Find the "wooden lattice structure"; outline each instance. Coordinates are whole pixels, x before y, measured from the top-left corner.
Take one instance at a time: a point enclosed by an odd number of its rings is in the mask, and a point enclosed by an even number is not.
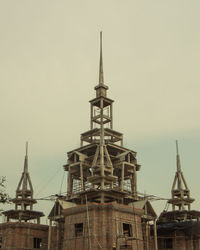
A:
[[[100,53],[99,76],[99,82],[95,89],[96,93],[96,97],[90,101],[91,108],[90,119],[90,130],[81,134],[81,147],[72,151],[68,152],[68,161],[64,168],[68,173],[67,199],[78,204],[85,203],[86,193],[88,201],[103,202],[108,202],[115,201],[126,204],[138,199],[137,192],[137,181],[136,172],[140,169],[140,165],[137,164],[136,156],[136,152],[123,147],[123,134],[114,130],[113,127],[113,100],[107,97],[108,86],[105,85],[104,80],[103,66],[102,49],[102,34],[101,32],[100,41]]]

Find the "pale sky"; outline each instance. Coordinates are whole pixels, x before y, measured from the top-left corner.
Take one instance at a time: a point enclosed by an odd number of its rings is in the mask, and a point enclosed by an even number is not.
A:
[[[166,198],[170,197],[170,192],[176,168],[175,139],[179,139],[179,145],[183,172],[191,190],[191,196],[195,198],[192,209],[200,209],[200,190],[199,186],[200,164],[199,152],[200,146],[200,107],[199,103],[200,87],[199,65],[200,61],[200,0],[194,0],[84,0],[74,1],[64,0],[1,0],[0,5],[0,119],[0,157],[1,175],[6,176],[8,193],[13,197],[22,172],[25,150],[25,142],[29,140],[29,170],[33,184],[36,198],[44,197],[59,193],[64,172],[62,166],[67,162],[66,152],[79,146],[80,133],[89,130],[89,100],[95,97],[94,87],[98,80],[99,46],[99,32],[103,30],[103,50],[105,82],[109,87],[108,96],[114,100],[114,129],[124,133],[125,146],[138,152],[138,162],[143,166],[138,174],[138,190],[144,192]],[[41,201],[34,209],[44,210],[47,216],[53,203]],[[164,208],[165,201],[152,203],[158,215]],[[62,192],[66,192],[66,178],[62,187]],[[9,210],[15,206],[6,206]]]

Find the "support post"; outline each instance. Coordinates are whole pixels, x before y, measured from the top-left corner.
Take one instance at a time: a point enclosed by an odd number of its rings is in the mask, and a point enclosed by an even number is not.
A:
[[[110,124],[110,128],[113,129],[113,108],[111,103],[110,108],[110,117],[111,121]]]
[[[91,111],[90,116],[91,120],[90,121],[90,128],[92,131],[93,127],[93,106],[91,102],[91,108],[90,113]]]
[[[49,220],[49,225],[48,238],[48,250],[52,249],[51,248],[51,234],[52,226],[52,222],[53,221]]]
[[[80,165],[80,169],[81,183],[81,191],[84,191],[84,186],[83,173],[83,167],[81,162]]]
[[[92,250],[91,245],[91,240],[90,227],[89,212],[88,206],[87,195],[85,195],[86,205],[87,217],[88,231],[88,241],[89,245],[88,243],[89,247],[89,250]]]
[[[125,190],[124,189],[124,163],[122,163],[121,176],[121,191]]]
[[[69,168],[68,175],[68,183],[67,181],[68,186],[67,191],[67,195],[70,196],[72,192],[72,177],[70,171],[70,170]]]
[[[154,219],[154,250],[158,250],[157,239],[157,230],[156,219]]]

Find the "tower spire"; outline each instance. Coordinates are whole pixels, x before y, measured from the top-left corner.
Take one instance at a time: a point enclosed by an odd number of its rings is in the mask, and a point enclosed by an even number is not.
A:
[[[28,154],[28,142],[26,142],[26,157]]]
[[[31,197],[33,197],[33,189],[32,185],[28,171],[28,142],[26,142],[26,150],[24,162],[24,170],[21,177],[20,181],[18,185],[16,193],[17,192],[20,190],[23,194],[23,195],[27,192],[31,192]]]
[[[102,30],[100,33],[100,55],[99,70],[99,85],[102,85],[100,86],[104,85],[104,77],[103,66],[103,62],[102,47]]]
[[[185,210],[185,206],[188,206],[188,210],[190,210],[190,207],[191,203],[195,200],[190,197],[190,191],[187,184],[182,171],[181,170],[180,158],[178,146],[178,142],[176,139],[176,155],[177,153],[176,159],[177,169],[173,183],[171,192],[172,196],[172,197],[168,202],[172,204],[172,208],[174,212],[175,211],[175,207],[178,207],[179,210]]]
[[[177,160],[177,172],[180,172],[181,170],[180,158],[178,146],[178,140],[176,140],[176,146]]]
[[[26,172],[27,174],[28,170],[28,142],[26,142],[26,151],[24,163],[24,172]]]
[[[15,210],[11,210],[3,212],[6,217],[7,215],[7,220],[13,219],[26,222],[31,220],[36,219],[38,224],[40,223],[40,217],[44,216],[45,215],[41,212],[33,211],[33,205],[38,202],[33,198],[33,188],[32,184],[28,170],[28,142],[26,142],[26,146],[24,164],[24,169],[21,176],[19,183],[16,190],[16,196],[12,201],[15,205]]]
[[[103,60],[102,43],[102,30],[100,33],[100,52],[99,69],[99,82],[97,86],[95,87],[96,93],[96,97],[106,97],[107,93],[105,92],[109,89],[108,88],[104,83],[104,79],[103,64]]]

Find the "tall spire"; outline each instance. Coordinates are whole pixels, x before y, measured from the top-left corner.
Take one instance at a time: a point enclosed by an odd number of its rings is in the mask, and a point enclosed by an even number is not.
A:
[[[100,33],[100,55],[99,70],[99,85],[102,85],[100,86],[104,85],[104,79],[103,66],[103,62],[102,47],[102,30]]]
[[[33,196],[33,189],[32,185],[28,171],[28,142],[26,142],[26,152],[24,162],[24,170],[21,177],[20,181],[18,185],[16,193],[17,192],[21,191],[24,196],[26,192],[31,192],[31,196]]]
[[[180,172],[181,170],[180,157],[178,147],[178,142],[176,139],[176,146],[177,160],[177,172]]]
[[[99,70],[99,82],[97,86],[95,87],[96,93],[96,97],[106,97],[106,92],[108,88],[104,83],[104,79],[103,64],[103,60],[102,43],[102,30],[100,33],[100,53]]]
[[[26,157],[28,154],[28,142],[26,142]]]
[[[26,142],[26,151],[24,163],[24,172],[26,172],[27,174],[28,170],[28,142]]]
[[[27,185],[28,177],[27,179],[28,167],[28,142],[26,142],[26,152],[24,162],[24,166],[23,181],[23,186],[22,190],[27,190]]]

